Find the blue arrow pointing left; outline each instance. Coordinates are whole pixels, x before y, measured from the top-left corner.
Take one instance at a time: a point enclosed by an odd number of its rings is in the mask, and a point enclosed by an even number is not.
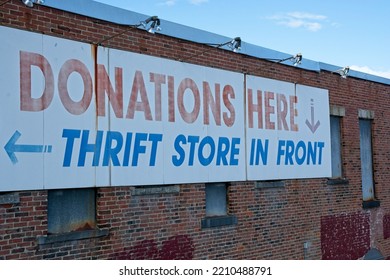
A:
[[[4,147],[4,148],[8,155],[12,163],[14,164],[18,163],[18,160],[15,154],[16,152],[29,153],[51,153],[52,149],[52,145],[17,145],[16,143],[19,138],[20,138],[21,134],[19,131],[15,131],[15,132],[7,143]]]

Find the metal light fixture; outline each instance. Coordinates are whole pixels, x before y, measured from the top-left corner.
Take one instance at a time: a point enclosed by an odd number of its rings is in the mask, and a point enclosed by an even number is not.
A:
[[[31,0],[22,0],[22,1],[24,4],[25,5],[31,8],[32,6],[33,8],[33,1]]]
[[[210,46],[215,46],[213,47],[220,48],[226,46],[234,52],[236,53],[240,51],[241,49],[241,38],[239,37],[235,37],[235,38],[226,42],[218,44],[212,43],[201,43]],[[208,49],[200,53],[195,53],[194,55],[184,58],[180,58],[179,61],[182,61],[190,59],[195,57],[200,56],[208,52],[210,50]]]
[[[239,37],[237,37],[233,39],[228,43],[228,47],[234,52],[239,52],[241,49],[241,38]]]
[[[302,59],[302,55],[303,54],[300,53],[296,54],[293,58],[293,63],[294,61],[293,65],[296,66],[300,64],[301,64]]]
[[[224,46],[228,46],[233,52],[239,52],[241,49],[241,39],[240,37],[236,37],[224,43],[219,44],[207,43],[205,44],[211,46],[215,46],[216,48],[220,48]]]
[[[143,21],[142,21],[138,24],[130,25],[122,24],[118,24],[131,28],[137,28],[142,26],[142,27],[150,33],[153,34],[162,30],[160,26],[160,19],[156,16],[152,16]],[[108,41],[125,33],[129,30],[127,29],[123,30],[125,31],[120,32],[98,42],[97,45],[101,45],[104,42]]]
[[[33,7],[34,3],[39,4],[44,4],[44,0],[22,0],[23,4],[31,8]]]
[[[300,53],[297,54],[283,59],[267,59],[270,60],[277,62],[275,63],[280,63],[288,60],[292,61],[294,66],[296,66],[300,64],[301,64],[302,58],[302,54]]]
[[[153,16],[143,21],[141,21],[141,22],[137,27],[142,25],[146,31],[147,30],[150,33],[155,34],[155,32],[157,32],[161,31],[160,22],[160,18],[159,20],[157,16]]]
[[[287,57],[288,58],[279,59],[281,58],[275,59],[277,58],[260,58],[263,59],[268,60],[273,62],[276,63],[282,63],[282,62],[290,60],[292,63],[293,61],[293,66],[297,66],[297,65],[301,64],[302,60],[303,57],[301,53],[297,53],[296,55]],[[254,69],[246,71],[243,73],[247,74],[251,73],[260,69],[264,67],[259,67]]]
[[[344,67],[333,72],[331,73],[338,73],[341,77],[345,79],[348,76],[350,68],[351,67],[348,66]]]

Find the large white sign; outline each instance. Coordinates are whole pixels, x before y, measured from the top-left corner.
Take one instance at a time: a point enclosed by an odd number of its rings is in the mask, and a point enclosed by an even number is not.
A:
[[[8,38],[0,46],[0,90],[2,98],[0,105],[0,191],[38,189],[190,183],[322,177],[330,176],[330,154],[328,92],[324,90],[253,77],[246,77],[242,74],[111,49],[97,47],[82,43],[8,28],[0,27],[1,38]]]
[[[291,178],[306,178],[329,177],[331,173],[330,127],[328,91],[323,89],[316,88],[263,78],[248,76],[246,80],[246,106],[247,117],[246,121],[247,169],[247,180],[267,180]]]

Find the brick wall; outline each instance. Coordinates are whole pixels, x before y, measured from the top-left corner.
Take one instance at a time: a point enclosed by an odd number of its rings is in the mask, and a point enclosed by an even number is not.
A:
[[[0,207],[0,259],[10,259],[35,258],[35,252],[37,248],[37,237],[46,234],[47,230],[47,199],[46,192],[40,191],[36,191],[32,192],[19,192],[15,194],[3,194],[1,195],[2,201]],[[8,201],[4,201],[6,197]]]
[[[81,236],[72,241],[56,239],[45,243],[39,238],[47,236],[47,191],[0,193],[0,259],[305,259],[352,259],[361,258],[369,248],[377,248],[386,258],[390,257],[389,225],[390,207],[389,187],[390,145],[388,138],[390,130],[390,86],[354,78],[342,79],[338,76],[324,71],[319,73],[296,69],[247,56],[205,46],[157,34],[153,35],[141,30],[129,29],[125,36],[119,36],[103,44],[128,51],[177,60],[191,56],[195,52],[207,51],[204,55],[191,58],[187,62],[239,72],[249,72],[253,75],[328,89],[330,96],[330,104],[344,107],[346,112],[342,120],[342,151],[344,176],[348,179],[340,184],[329,184],[327,179],[303,180],[287,180],[276,186],[260,185],[256,182],[230,183],[228,189],[228,213],[237,217],[237,223],[229,226],[210,228],[201,228],[201,221],[205,216],[205,184],[193,184],[174,186],[171,192],[153,191],[135,187],[97,188],[96,217],[97,227],[102,231],[96,235]],[[91,43],[96,43],[124,29],[111,23],[37,5],[32,9],[25,7],[19,0],[13,0],[0,7],[0,25]],[[381,206],[371,209],[362,209],[358,112],[359,108],[375,112],[373,135],[374,174],[376,196]]]

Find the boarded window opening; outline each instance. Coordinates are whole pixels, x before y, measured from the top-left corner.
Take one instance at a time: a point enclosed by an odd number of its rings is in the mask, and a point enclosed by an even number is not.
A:
[[[375,196],[374,189],[373,170],[372,147],[372,120],[368,119],[359,119],[360,143],[361,170],[362,184],[362,189],[363,201],[367,201],[374,200]]]
[[[201,227],[204,229],[217,227],[237,225],[238,221],[234,215],[228,215],[228,188],[227,184],[223,183],[211,183],[206,185],[205,189],[206,199],[206,217],[201,220]]]
[[[94,229],[96,228],[96,200],[95,189],[91,188],[85,189],[76,189],[54,190],[48,190],[48,234],[57,234],[78,231]]]
[[[330,116],[331,139],[331,145],[332,167],[332,178],[342,178],[343,174],[342,173],[342,166],[341,145],[341,131],[340,127],[341,117],[335,116]]]
[[[218,183],[216,184],[207,184],[206,187],[206,216],[220,216],[227,215],[227,188],[226,184],[222,183]]]

